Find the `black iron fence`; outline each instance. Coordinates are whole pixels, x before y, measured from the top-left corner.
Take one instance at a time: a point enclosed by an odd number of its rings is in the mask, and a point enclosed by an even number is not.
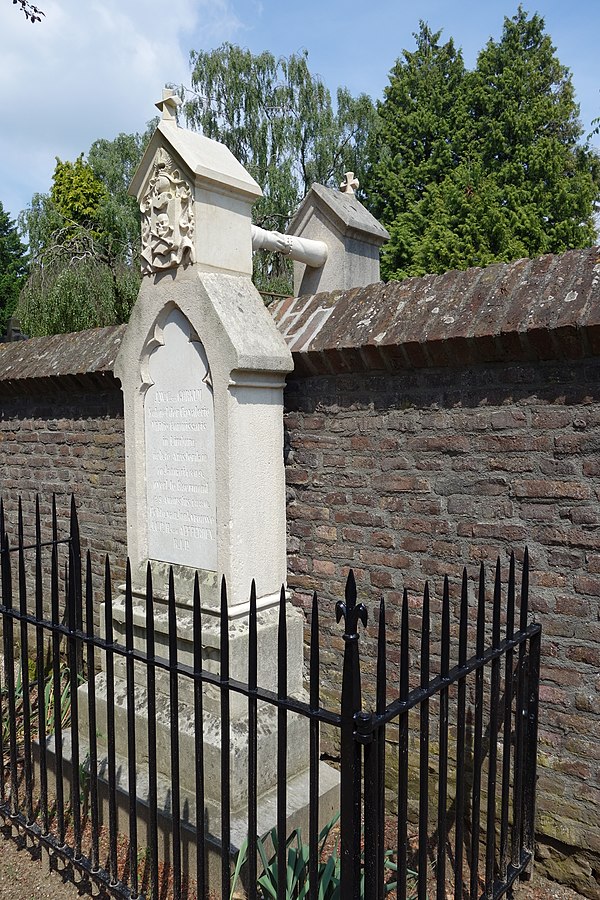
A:
[[[189,897],[230,896],[243,885],[248,897],[378,899],[389,893],[399,898],[498,898],[511,893],[514,882],[530,872],[533,859],[539,670],[541,626],[528,623],[528,559],[525,551],[519,598],[513,556],[504,586],[498,561],[491,598],[487,597],[482,565],[474,604],[465,572],[455,601],[445,578],[433,645],[428,584],[418,610],[420,624],[415,668],[411,666],[409,601],[405,591],[398,628],[387,626],[384,601],[379,608],[373,709],[365,709],[361,696],[359,624],[367,625],[367,609],[358,601],[353,573],[349,573],[344,600],[335,604],[336,621],[345,620],[341,702],[339,710],[324,709],[320,697],[319,603],[314,595],[311,614],[307,699],[288,696],[285,591],[281,591],[277,663],[273,690],[258,685],[258,612],[253,585],[248,616],[248,672],[246,682],[231,679],[226,584],[222,583],[217,671],[203,657],[203,617],[198,577],[193,590],[193,660],[179,660],[173,571],[168,580],[168,650],[157,654],[152,571],[148,567],[145,597],[144,648],[135,639],[131,571],[126,567],[124,642],[116,642],[113,632],[113,592],[108,559],[98,605],[89,552],[82,561],[77,518],[73,503],[69,533],[61,538],[54,513],[50,537],[44,539],[37,508],[33,540],[26,542],[20,505],[14,547],[5,530],[4,509],[0,506],[3,671],[0,698],[0,815],[81,873],[118,897]],[[222,852],[218,875],[209,872],[209,850],[232,847],[231,798],[231,703],[237,694],[247,705],[247,841],[237,854]],[[292,715],[307,719],[308,829],[306,845],[298,833],[288,841],[287,775],[288,722]],[[276,708],[276,800],[270,846],[257,835],[258,743],[264,705]],[[205,692],[217,697],[220,727],[220,825],[217,835],[205,818]],[[170,709],[170,786],[168,847],[159,847],[161,808],[157,752],[157,680],[167,678]],[[320,729],[339,734],[339,820],[323,831],[319,816]],[[180,788],[180,691],[192,685],[195,813],[182,810]],[[127,769],[124,787],[116,754],[115,665],[120,666],[127,693]],[[142,672],[147,706],[144,772],[136,764],[136,684]],[[104,674],[106,710],[105,758],[99,753],[96,685],[101,667]],[[123,843],[117,798],[125,792],[127,842]],[[392,642],[400,649],[393,680],[385,645]],[[185,847],[191,836],[196,853],[192,873]],[[93,625],[100,607],[104,627]]]

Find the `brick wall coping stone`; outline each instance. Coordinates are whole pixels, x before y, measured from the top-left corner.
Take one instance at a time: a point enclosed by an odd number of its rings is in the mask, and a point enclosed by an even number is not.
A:
[[[26,382],[30,387],[43,381],[47,384],[50,378],[54,384],[65,379],[71,384],[91,377],[96,383],[113,381],[112,375],[115,358],[126,330],[125,324],[92,329],[72,334],[55,335],[0,345],[0,390],[23,389]]]
[[[600,246],[580,250],[459,271],[370,285],[364,288],[283,299],[270,308],[293,354],[296,375],[367,371],[392,371],[416,367],[465,365],[482,362],[523,361],[600,356]],[[75,382],[90,378],[102,383],[113,381],[114,361],[127,326],[118,325],[0,345],[0,391],[46,380]]]
[[[482,362],[527,361],[600,355],[600,246],[580,250],[459,271],[370,285],[352,290],[285,299],[270,308],[292,351],[297,375],[306,375],[366,371],[392,371],[416,367],[465,365]]]

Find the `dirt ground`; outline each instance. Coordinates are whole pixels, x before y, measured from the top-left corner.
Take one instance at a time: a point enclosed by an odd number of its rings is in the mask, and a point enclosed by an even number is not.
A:
[[[72,900],[76,898],[93,896],[90,883],[77,885],[72,882],[68,872],[49,871],[47,863],[41,856],[39,849],[25,846],[23,839],[10,837],[9,829],[0,828],[0,900]],[[531,882],[519,885],[514,894],[515,900],[576,900],[583,895],[536,875]],[[98,891],[94,888],[94,894],[98,897]]]
[[[89,885],[82,886],[86,892],[82,891],[71,881],[64,881],[61,872],[49,870],[47,863],[42,858],[38,847],[26,847],[22,838],[15,839],[10,836],[10,829],[0,828],[0,900],[55,900],[70,900],[83,896],[90,896]]]

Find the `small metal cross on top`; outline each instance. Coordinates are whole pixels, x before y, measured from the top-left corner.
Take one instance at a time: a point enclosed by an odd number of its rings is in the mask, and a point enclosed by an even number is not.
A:
[[[359,185],[359,180],[355,177],[353,172],[346,172],[344,177],[344,181],[341,182],[340,187],[341,192],[349,194],[354,194],[356,189],[358,189]]]

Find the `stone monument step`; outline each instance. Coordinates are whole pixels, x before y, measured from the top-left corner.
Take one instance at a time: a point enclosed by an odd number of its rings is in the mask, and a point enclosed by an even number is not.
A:
[[[257,612],[257,643],[259,650],[257,662],[257,684],[273,688],[273,672],[277,669],[279,609],[273,608]],[[301,611],[288,604],[286,633],[288,690],[294,694],[302,688],[303,654],[303,617]],[[247,682],[248,672],[249,640],[248,618],[244,616],[228,622],[230,678]],[[217,616],[204,614],[202,618],[202,667],[216,675],[220,669],[220,620]],[[178,662],[191,668],[194,664],[194,640],[193,619],[190,609],[177,607],[176,620]],[[169,623],[167,607],[164,603],[155,602],[153,616],[155,656],[166,662],[169,657]],[[133,648],[143,653],[147,650],[146,609],[145,596],[134,596],[132,606]],[[113,641],[125,647],[125,597],[118,594],[112,606]],[[124,675],[125,657],[114,653],[115,673]],[[136,680],[145,682],[146,666],[135,665]],[[157,667],[157,679],[168,676],[164,669]],[[105,638],[104,619],[101,615],[101,636]],[[101,668],[106,667],[103,653],[100,658]],[[185,679],[190,687],[192,682]]]
[[[259,793],[263,793],[277,781],[277,708],[267,703],[260,703],[258,710],[257,775]],[[246,803],[248,760],[248,724],[246,716],[236,718],[232,716],[229,733],[231,782],[231,801],[234,809]],[[205,779],[209,796],[217,803],[220,799],[221,743],[221,715],[205,709],[203,717],[203,735]],[[190,792],[195,791],[195,724],[193,706],[180,699],[178,717],[179,761],[181,788]],[[308,752],[308,720],[296,714],[287,713],[287,769],[291,778],[307,768]],[[157,697],[155,719],[157,767],[161,774],[170,780],[171,764],[171,710],[167,697]],[[148,766],[148,698],[146,688],[135,684],[134,691],[136,762],[138,767]],[[116,678],[114,689],[115,752],[124,758],[128,757],[128,717],[127,686],[124,680]],[[95,677],[96,723],[96,736],[99,749],[108,745],[107,693],[106,673],[100,672]],[[79,687],[79,731],[81,740],[89,741],[89,718],[88,687],[87,683]]]

